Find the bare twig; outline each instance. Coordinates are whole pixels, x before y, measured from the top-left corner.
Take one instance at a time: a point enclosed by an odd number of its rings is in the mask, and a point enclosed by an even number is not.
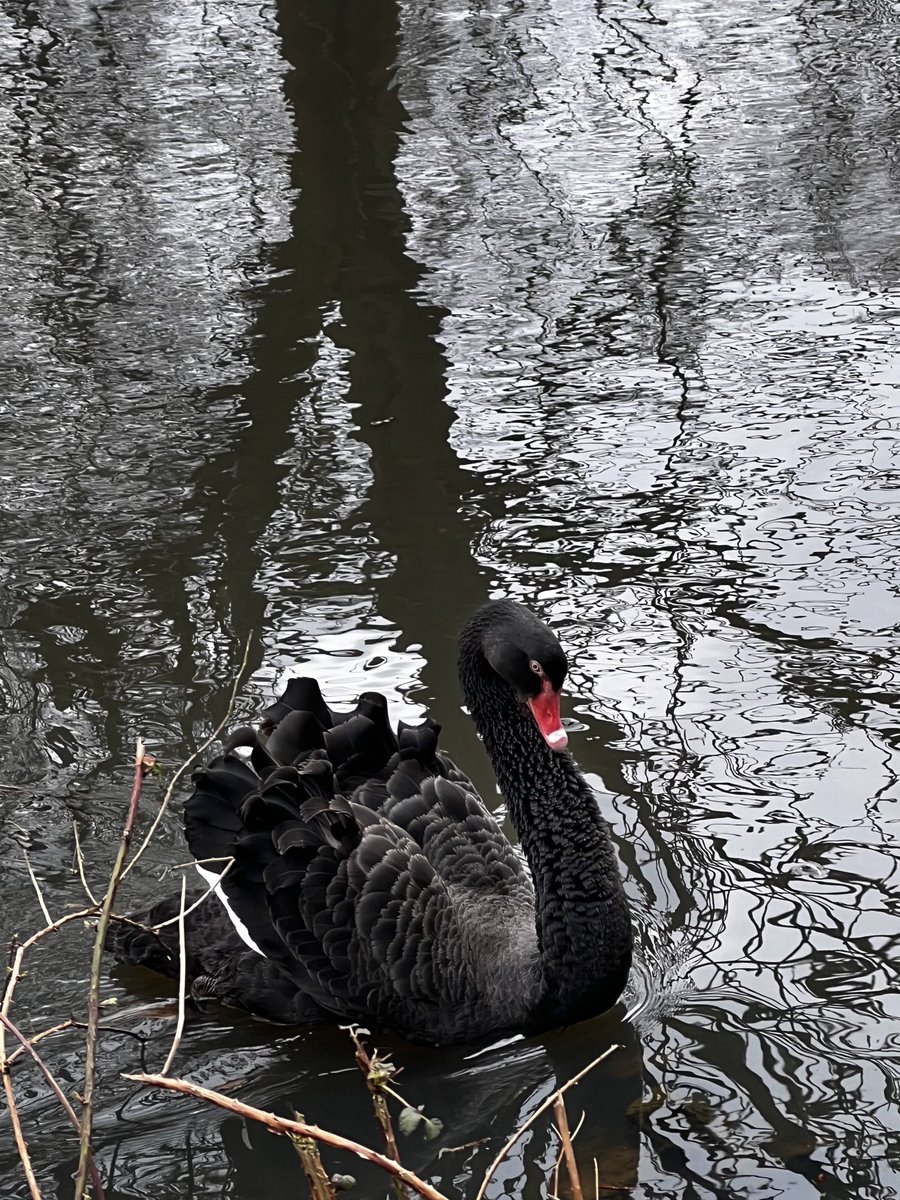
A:
[[[242,660],[233,684],[225,713],[217,726],[202,744],[178,767],[165,792],[159,808],[150,827],[131,860],[124,869],[122,877],[126,877],[142,856],[152,840],[169,805],[178,783],[187,770],[201,757],[217,738],[231,718],[233,713],[238,691],[247,667],[254,630],[249,630],[246,640]]]
[[[389,1083],[397,1073],[396,1069],[390,1061],[379,1056],[377,1049],[371,1057],[360,1038],[357,1026],[348,1026],[348,1031],[355,1047],[355,1058],[365,1078],[372,1100],[376,1118],[383,1135],[386,1151],[389,1157],[400,1163],[400,1157],[389,1109],[384,1095]],[[394,1190],[399,1200],[407,1200],[401,1180],[394,1178]]]
[[[38,902],[45,920],[48,925],[53,923],[52,918],[46,905],[40,885],[31,866],[27,850],[23,849],[23,853],[25,864],[37,897]]]
[[[33,1046],[47,1037],[74,1027],[75,1023],[73,1020],[69,1019],[56,1025],[39,1032],[31,1036],[28,1040],[29,1045]],[[6,1061],[9,1067],[25,1052],[25,1047],[21,1047],[9,1055]],[[2,1014],[0,1014],[0,1019],[2,1019]]]
[[[556,1123],[560,1135],[562,1146],[562,1152],[566,1165],[573,1200],[584,1200],[580,1179],[575,1158],[567,1116],[561,1091],[556,1093],[554,1104]]]
[[[0,1014],[4,1019],[0,1024],[0,1070],[16,1144],[23,1170],[32,1200],[40,1200],[40,1193],[31,1163],[29,1154],[19,1118],[6,1050],[6,1036],[8,1015],[17,984],[21,978],[23,959],[28,950],[46,935],[57,930],[64,924],[93,915],[94,909],[86,909],[62,917],[46,926],[18,945],[14,938],[10,948],[12,953],[0,1008]]]
[[[41,1071],[46,1081],[59,1101],[77,1134],[80,1138],[81,1124],[68,1099],[47,1066],[34,1048],[34,1039],[28,1039],[8,1017],[0,1013],[0,1022],[21,1044],[21,1051],[16,1053],[26,1052],[33,1060]],[[100,1177],[92,1156],[88,1162],[94,1191],[94,1200],[105,1200],[105,1195]]]
[[[15,989],[21,977],[22,962],[27,951],[48,934],[75,920],[82,920],[96,915],[96,908],[86,908],[62,916],[41,929],[16,946],[8,970],[8,975],[3,995],[2,1013],[8,1016],[9,1009]],[[5,1056],[2,1041],[0,1041],[0,1061]]]
[[[176,870],[187,869],[193,869],[199,866],[220,862],[231,863],[233,856],[224,855],[222,856],[211,856],[199,859],[194,859],[187,861],[170,865],[163,868],[161,878],[166,878],[169,873]]]
[[[18,1151],[32,1200],[40,1200],[40,1193],[34,1174],[18,1115],[9,1067],[12,1059],[6,1056],[6,1033],[11,1024],[9,1013],[17,985],[21,978],[24,958],[28,951],[50,933],[58,931],[63,925],[96,916],[97,909],[92,907],[69,913],[51,922],[18,945],[14,938],[11,948],[11,954],[0,1013],[0,1071],[3,1077],[3,1082]],[[64,1022],[37,1035],[32,1041],[38,1040],[78,1022]],[[89,1153],[85,1160],[85,1169],[93,1173]]]
[[[530,1128],[537,1118],[554,1105],[558,1097],[577,1084],[593,1069],[621,1046],[613,1043],[604,1052],[593,1060],[542,1103],[508,1140],[488,1168],[475,1199],[482,1200],[497,1167],[518,1139]]]
[[[84,859],[80,843],[80,838],[78,830],[77,821],[73,820],[73,830],[75,845],[77,867],[83,888],[89,900],[95,905],[99,907],[99,902],[93,893],[88,883],[86,876]]]
[[[17,1108],[11,1077],[5,1058],[0,1066],[3,1077],[3,1083],[11,1123],[20,1160],[32,1200],[41,1200],[41,1194],[35,1177]],[[4,1020],[2,1027],[5,1033],[6,1024]]]
[[[46,935],[59,929],[63,924],[92,915],[95,910],[81,910],[53,921],[20,944],[16,946],[9,967],[0,1014],[4,1018],[0,1023],[0,1070],[16,1144],[29,1192],[33,1200],[41,1200],[41,1194],[35,1177],[17,1108],[8,1059],[6,1055],[6,1035],[9,1011],[18,981],[21,977],[23,960],[28,950]]]
[[[235,1114],[261,1123],[275,1133],[311,1137],[334,1147],[354,1154],[378,1166],[407,1184],[426,1200],[449,1200],[443,1194],[394,1160],[363,1145],[321,1128],[304,1122],[282,1118],[191,1082],[160,1075],[142,1074],[126,1074],[122,1077],[132,1081],[177,1092],[207,1101]]]
[[[107,887],[99,917],[93,951],[89,991],[88,1016],[85,1044],[85,1079],[83,1092],[82,1119],[79,1160],[72,1200],[83,1200],[86,1188],[92,1126],[95,1083],[97,1034],[100,1016],[100,997],[103,953],[113,905],[131,842],[141,794],[144,771],[144,744],[138,738],[135,751],[133,785],[119,846]]]
[[[223,879],[236,861],[232,855],[228,857],[211,860],[198,860],[189,864],[182,864],[193,868],[207,861],[226,861],[226,866],[217,876],[216,880],[208,886],[205,892],[184,911],[183,916],[187,916],[194,911],[216,890]],[[159,923],[152,927],[153,931],[158,931],[181,920],[183,915],[179,915]]]
[[[178,920],[179,944],[179,979],[178,1012],[175,1034],[168,1054],[160,1073],[164,1075],[168,1075],[182,1036],[185,1018],[187,979],[187,960],[184,919],[185,915],[186,877],[182,875],[181,884],[180,909]]]
[[[101,1023],[98,1027],[98,1032],[111,1033],[129,1037],[139,1042],[142,1046],[146,1045],[148,1039],[145,1035],[121,1026],[105,1023]],[[87,1029],[87,1022],[72,1021],[72,1025],[77,1028]]]

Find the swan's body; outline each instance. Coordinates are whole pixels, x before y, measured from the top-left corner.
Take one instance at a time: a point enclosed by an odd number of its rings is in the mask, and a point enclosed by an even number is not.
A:
[[[195,776],[196,789],[184,808],[189,848],[208,872],[224,872],[218,885],[231,912],[210,899],[187,918],[188,973],[194,997],[212,997],[280,1022],[358,1021],[420,1041],[448,1044],[511,1031],[535,1031],[578,1021],[609,1009],[624,989],[632,954],[629,916],[613,848],[590,789],[567,752],[559,718],[558,694],[566,671],[565,657],[554,635],[527,610],[507,600],[479,608],[460,638],[460,677],[470,712],[490,754],[531,874],[465,776],[437,747],[438,726],[389,728],[385,699],[369,692],[347,717],[329,712],[313,680],[294,680],[268,714],[262,732],[239,730],[219,758]],[[120,959],[176,974],[178,953],[158,938],[126,926],[114,932],[110,945]],[[177,913],[178,903],[169,899],[141,919],[153,925]],[[249,760],[234,753],[239,746],[250,748]]]

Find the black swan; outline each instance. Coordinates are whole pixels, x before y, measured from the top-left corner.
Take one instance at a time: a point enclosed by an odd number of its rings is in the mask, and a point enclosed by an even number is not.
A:
[[[591,790],[568,752],[559,714],[559,694],[568,668],[563,649],[549,628],[520,604],[500,599],[483,605],[467,622],[459,641],[459,672],[466,703],[490,757],[531,874],[466,777],[437,747],[439,727],[430,721],[391,731],[384,697],[366,692],[349,715],[331,713],[313,679],[293,679],[260,728],[235,731],[221,756],[194,776],[195,790],[184,808],[190,850],[217,889],[224,906],[211,897],[186,917],[186,959],[192,997],[212,998],[280,1023],[358,1022],[420,1042],[449,1045],[511,1032],[535,1032],[584,1020],[610,1009],[625,987],[633,950],[630,917],[613,846]],[[108,945],[119,960],[178,976],[177,927],[169,924],[158,935],[126,925],[113,929]],[[152,927],[178,913],[180,901],[172,897],[134,918]]]

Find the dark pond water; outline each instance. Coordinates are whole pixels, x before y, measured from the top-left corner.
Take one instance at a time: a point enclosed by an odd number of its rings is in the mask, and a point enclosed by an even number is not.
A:
[[[541,0],[459,3],[8,0],[0,17],[0,503],[2,933],[27,933],[41,922],[21,851],[27,849],[54,913],[80,901],[72,830],[77,822],[92,880],[105,880],[125,809],[134,736],[172,765],[204,739],[222,714],[248,631],[255,631],[237,716],[253,714],[290,670],[318,672],[333,703],[377,687],[408,718],[428,708],[445,726],[445,744],[493,794],[484,758],[458,702],[453,643],[463,617],[489,593],[521,597],[549,618],[572,654],[572,742],[617,836],[641,944],[628,1001],[637,1011],[478,1056],[393,1045],[408,1098],[445,1122],[437,1143],[403,1143],[408,1163],[454,1197],[471,1196],[502,1140],[560,1083],[614,1040],[624,1044],[572,1097],[584,1183],[630,1186],[632,1197],[887,1200],[900,1190],[900,881],[898,877],[900,570],[900,12],[885,0]],[[173,1032],[171,989],[109,971],[118,1027],[103,1038],[96,1145],[111,1197],[273,1197],[305,1194],[290,1148],[211,1109],[137,1090],[119,1072],[161,1065]],[[345,1034],[329,1030],[290,1034],[216,1014],[191,1018],[176,1065],[182,1074],[378,1144]],[[37,951],[14,1012],[32,1030],[83,1012],[91,933],[74,928]],[[75,1143],[27,1066],[14,1076],[45,1196],[70,1196]],[[547,1197],[559,1142],[542,1122],[510,1155],[488,1196]],[[185,858],[176,811],[129,882],[123,906],[175,886],[162,872]],[[67,1088],[80,1087],[78,1041],[61,1035],[46,1052]],[[0,1195],[25,1195],[3,1114]],[[373,1198],[386,1192],[383,1176],[333,1158]],[[145,789],[145,823],[160,799],[156,784]]]

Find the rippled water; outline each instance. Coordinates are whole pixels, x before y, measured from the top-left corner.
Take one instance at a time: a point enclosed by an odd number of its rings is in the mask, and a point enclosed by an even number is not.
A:
[[[103,881],[117,842],[137,733],[168,763],[179,762],[217,723],[251,629],[250,673],[237,712],[250,715],[291,669],[317,671],[334,703],[378,687],[406,717],[429,708],[445,726],[447,747],[490,789],[490,774],[458,700],[454,633],[486,594],[514,594],[546,614],[571,652],[573,749],[593,778],[620,847],[641,948],[628,999],[639,1011],[477,1057],[393,1044],[406,1095],[446,1125],[437,1143],[404,1143],[408,1163],[453,1196],[471,1195],[502,1140],[558,1085],[614,1040],[624,1045],[576,1090],[569,1106],[586,1183],[630,1186],[633,1197],[890,1200],[900,1188],[900,1000],[897,995],[898,675],[900,327],[900,12],[881,0],[581,2],[434,3],[82,4],[75,0],[11,0],[0,15],[0,506],[2,927],[24,935],[41,921],[21,852],[27,848],[54,913],[79,900],[71,822],[77,822],[92,879]],[[119,1032],[104,1037],[96,1144],[112,1197],[267,1196],[303,1193],[292,1149],[213,1111],[134,1089],[119,1072],[161,1064],[172,1034],[171,990],[109,970]],[[199,1082],[238,1081],[241,1097],[377,1142],[345,1035],[329,1030],[291,1034],[216,1014],[191,1018],[176,1065]],[[91,935],[70,929],[39,949],[15,1010],[32,1029],[82,1011]],[[70,1196],[75,1150],[38,1079],[21,1066],[14,1076],[45,1195]],[[510,1156],[488,1196],[548,1196],[559,1142],[541,1122]],[[137,906],[185,854],[174,813],[126,893]],[[80,1087],[78,1042],[61,1035],[47,1055],[69,1089]],[[26,1195],[3,1116],[1,1195]],[[383,1195],[383,1177],[334,1159],[361,1179],[360,1194]]]

